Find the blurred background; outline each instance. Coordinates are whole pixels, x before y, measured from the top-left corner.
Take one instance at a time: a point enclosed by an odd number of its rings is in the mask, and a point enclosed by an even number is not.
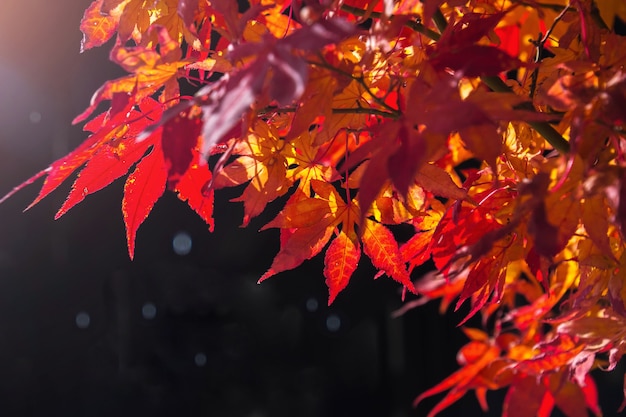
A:
[[[364,259],[349,286],[329,308],[320,257],[291,272],[281,274],[259,285],[255,284],[278,250],[277,231],[256,232],[279,210],[275,205],[246,229],[239,228],[243,211],[239,203],[227,203],[242,190],[221,191],[217,194],[215,233],[209,233],[205,224],[172,194],[165,194],[138,232],[135,261],[128,260],[121,210],[123,179],[91,196],[56,222],[52,219],[70,189],[71,180],[34,208],[22,213],[39,191],[41,180],[0,205],[0,414],[7,416],[226,416],[259,417],[282,416],[424,416],[441,396],[427,400],[416,409],[411,408],[413,398],[457,369],[455,353],[466,340],[456,325],[463,313],[440,316],[434,303],[392,320],[390,314],[401,305],[398,285],[386,277],[373,281],[374,270]],[[87,135],[69,122],[87,106],[92,93],[106,80],[123,75],[108,59],[109,45],[79,55],[81,17],[90,0],[3,0],[0,16],[0,195],[5,193],[78,145]],[[600,396],[606,415],[611,415],[621,402],[621,375],[605,374]],[[470,395],[440,415],[484,416],[474,398]],[[491,394],[491,415],[499,415],[503,392]]]

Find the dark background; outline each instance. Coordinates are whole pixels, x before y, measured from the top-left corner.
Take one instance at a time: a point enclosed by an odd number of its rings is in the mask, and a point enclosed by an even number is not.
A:
[[[277,231],[256,232],[278,208],[271,206],[269,216],[253,221],[247,229],[241,229],[242,206],[227,202],[238,190],[217,193],[215,233],[209,233],[202,220],[171,194],[165,194],[138,232],[135,262],[128,259],[121,212],[122,180],[91,196],[59,220],[52,220],[71,186],[71,181],[31,210],[21,213],[37,194],[41,180],[0,206],[0,413],[4,416],[303,416],[424,416],[440,397],[424,401],[417,410],[410,407],[414,397],[456,370],[455,353],[466,340],[456,326],[462,315],[439,316],[434,303],[394,320],[389,314],[401,305],[397,284],[386,278],[373,281],[374,271],[365,259],[350,284],[331,307],[326,307],[327,293],[322,274],[322,260],[316,258],[295,271],[278,275],[260,285],[255,284],[278,250]],[[88,0],[3,0],[0,15],[0,195],[76,147],[87,135],[69,122],[88,105],[91,94],[106,80],[123,74],[107,60],[109,46],[79,54],[79,22]],[[620,403],[621,375],[603,375],[608,384],[600,393],[606,415],[611,415]],[[471,394],[441,415],[483,415]],[[493,415],[499,415],[503,392],[490,394]]]

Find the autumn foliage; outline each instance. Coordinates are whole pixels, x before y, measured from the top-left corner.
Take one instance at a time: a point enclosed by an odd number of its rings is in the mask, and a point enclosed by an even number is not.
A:
[[[129,74],[103,84],[86,110],[75,119],[90,134],[83,144],[11,192],[46,177],[33,206],[71,177],[74,183],[57,219],[94,192],[127,174],[122,204],[129,254],[133,257],[137,230],[166,189],[176,193],[213,229],[213,200],[222,188],[240,186],[245,226],[279,196],[285,202],[279,214],[262,228],[280,228],[280,249],[260,282],[323,253],[330,305],[345,288],[363,257],[408,292],[404,310],[440,298],[442,311],[468,304],[469,316],[459,318],[460,324],[477,315],[482,318],[483,329],[461,327],[470,340],[458,353],[459,370],[414,400],[447,393],[429,414],[434,415],[472,390],[487,410],[486,391],[507,388],[503,416],[548,416],[555,406],[569,417],[601,415],[591,370],[612,370],[626,350],[626,82],[626,40],[614,30],[626,17],[626,3],[619,0],[447,0],[250,0],[249,4],[232,0],[95,0],[83,14],[81,51],[105,44],[111,47],[110,58]],[[411,225],[414,235],[399,243],[394,236],[394,225]],[[420,277],[412,272],[427,263],[437,270]],[[198,91],[192,96],[181,95],[181,86]]]

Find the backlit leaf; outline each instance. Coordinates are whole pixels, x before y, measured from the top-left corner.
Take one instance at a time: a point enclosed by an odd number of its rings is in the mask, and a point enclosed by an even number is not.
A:
[[[325,118],[331,117],[332,112],[325,104],[332,100],[337,84],[335,77],[329,77],[327,73],[318,71],[310,73],[309,82],[306,89],[302,95],[303,100],[296,110],[287,138],[290,139],[298,136],[309,129],[317,117],[322,116]]]
[[[307,228],[315,225],[327,217],[331,209],[329,201],[319,198],[302,196],[301,198],[295,193],[294,196],[279,214],[270,222],[263,227],[261,230],[274,227],[285,228]]]
[[[168,172],[168,188],[174,188],[179,180],[187,171],[191,164],[200,164],[198,152],[201,121],[192,111],[185,111],[167,122],[163,127],[161,137],[161,144]]]
[[[232,201],[242,201],[244,205],[244,216],[243,225],[247,225],[250,220],[262,212],[267,204],[282,195],[286,193],[292,182],[287,176],[287,159],[280,149],[285,146],[280,139],[276,137],[276,131],[268,129],[267,125],[258,125],[256,132],[243,141],[236,152],[241,155],[231,163],[224,167],[216,176],[214,186],[218,188],[243,184],[249,182],[241,196]]]
[[[434,194],[442,197],[460,200],[464,199],[467,192],[455,184],[450,176],[447,172],[435,165],[431,164],[424,164],[418,171],[415,176],[415,181],[421,186]]]
[[[85,167],[80,173],[77,179],[74,183],[71,191],[63,205],[56,214],[55,218],[59,218],[75,205],[82,201],[86,196],[95,192],[107,186],[116,179],[127,173],[133,164],[143,157],[152,141],[145,140],[138,145],[121,143],[116,146],[106,145],[90,158]]]
[[[352,204],[346,204],[335,188],[331,185],[323,181],[313,180],[312,184],[315,196],[310,198],[301,192],[296,192],[290,199],[281,213],[265,227],[281,227],[281,248],[268,271],[260,278],[260,282],[278,273],[292,269],[318,254],[329,241],[336,226],[342,222],[348,231],[352,227],[358,215],[354,213],[354,208]]]
[[[124,189],[124,197],[122,201],[122,210],[126,231],[129,255],[131,259],[134,257],[135,239],[137,230],[143,221],[147,218],[155,203],[162,195],[166,188],[167,174],[167,170],[164,161],[164,156],[160,144],[157,142],[152,148],[149,154],[144,157],[137,165],[126,181]]]
[[[586,199],[583,205],[582,220],[586,230],[594,244],[609,258],[614,258],[609,239],[609,221],[608,223],[609,214],[607,211],[608,207],[601,195],[596,197]]]
[[[542,384],[541,380],[533,376],[522,376],[515,380],[508,390],[504,402],[502,417],[525,417],[538,415],[542,403],[546,394],[546,387]]]
[[[429,412],[428,416],[433,416],[463,397],[470,387],[470,383],[478,374],[483,369],[493,360],[499,356],[500,350],[495,346],[491,346],[487,344],[482,344],[482,348],[478,349],[475,353],[476,361],[467,364],[435,386],[425,391],[413,401],[414,408],[424,399],[445,391],[450,390],[450,392]]]
[[[529,374],[539,374],[544,371],[558,370],[567,366],[569,362],[581,352],[584,346],[575,342],[572,338],[565,334],[562,334],[554,340],[539,346],[538,353],[531,359],[525,360],[518,363],[517,368],[523,372]]]
[[[83,38],[81,42],[81,53],[94,47],[100,46],[107,42],[116,32],[119,21],[119,16],[115,16],[110,14],[104,14],[100,11],[104,0],[94,0],[86,10],[80,24],[80,28],[83,33]]]
[[[288,234],[285,239],[279,252],[274,259],[270,268],[259,280],[259,283],[278,273],[292,269],[300,265],[306,260],[316,256],[328,242],[332,234],[332,227],[333,221],[328,219],[314,226],[303,228],[298,228]]]
[[[94,133],[73,151],[64,157],[56,161],[46,169],[47,176],[41,189],[38,195],[35,199],[27,208],[28,209],[35,205],[53,191],[71,175],[77,169],[84,165],[97,151],[111,141],[115,141],[118,136],[122,136],[129,133],[131,137],[144,127],[150,121],[137,112],[129,112],[134,103],[130,102],[124,105],[124,109],[115,114],[111,114],[111,110],[95,118],[93,123],[87,125],[88,130],[94,129]],[[135,117],[135,121],[140,123],[137,127],[130,127],[126,118],[127,114]]]
[[[361,252],[359,243],[352,240],[345,232],[341,231],[337,237],[332,242],[326,251],[324,263],[325,264],[324,275],[326,278],[326,283],[329,289],[329,296],[328,305],[332,304],[337,295],[346,287],[353,273],[357,267]]]
[[[187,201],[188,205],[204,220],[212,232],[214,225],[213,215],[214,195],[214,190],[208,187],[212,177],[208,165],[201,161],[199,152],[196,149],[191,163],[176,183],[173,189],[182,201]]]
[[[581,388],[575,383],[569,380],[567,373],[563,372],[551,374],[548,378],[547,384],[549,389],[549,394],[554,400],[555,405],[568,417],[587,417],[588,415],[586,398]]]
[[[320,157],[320,148],[313,146],[313,139],[310,135],[305,133],[285,144],[285,153],[288,154],[287,159],[289,169],[287,174],[292,182],[298,181],[298,189],[310,196],[311,188],[311,182],[314,180],[331,181],[335,172],[334,168],[323,162]]]
[[[443,214],[443,208],[437,201],[425,215],[415,218],[413,224],[416,230],[416,234],[400,247],[403,260],[410,263],[411,269],[421,265],[430,258],[433,243],[433,238],[437,226]]]
[[[361,237],[363,244],[363,250],[370,259],[375,267],[406,287],[410,291],[415,292],[414,284],[412,283],[396,241],[389,229],[379,223],[366,219],[362,227]]]

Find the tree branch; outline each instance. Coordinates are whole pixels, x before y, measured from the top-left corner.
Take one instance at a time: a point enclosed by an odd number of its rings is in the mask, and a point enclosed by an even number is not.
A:
[[[437,40],[440,38],[440,34],[428,28],[418,21],[408,21],[405,25],[415,31],[424,35],[433,40]],[[366,15],[367,11],[359,8],[343,4],[340,9],[355,16],[361,17]],[[382,19],[383,17],[382,13],[376,12],[370,12],[369,15],[371,18],[378,19]],[[391,19],[395,18],[391,15]]]
[[[561,153],[568,153],[570,150],[569,142],[564,139],[548,122],[527,122],[530,126],[540,134],[555,149]],[[503,82],[499,77],[493,76],[486,76],[480,78],[492,91],[499,92],[504,92],[514,94],[510,87]],[[519,106],[524,110],[535,112],[537,112],[531,102],[524,102]]]
[[[528,122],[528,124],[542,136],[555,149],[561,153],[568,153],[570,150],[569,142],[562,137],[548,122]],[[483,76],[480,80],[493,91],[498,92],[505,92],[515,94],[499,77],[493,76]],[[406,23],[407,26],[435,41],[439,40],[440,34],[426,27],[420,21],[411,21]],[[439,9],[438,10],[433,17],[433,21],[440,32],[444,31],[447,25],[445,18]],[[342,5],[341,9],[356,16],[364,16],[366,11],[352,6]],[[531,103],[526,103],[521,106],[522,109],[535,112],[537,111]],[[381,13],[375,12],[371,12],[370,17],[379,19],[383,17]],[[556,5],[548,4],[540,4],[541,7],[552,8]],[[557,9],[560,11],[564,8],[560,4]],[[523,5],[525,2],[518,2]]]
[[[346,72],[339,69],[323,61],[325,59],[320,55],[321,62],[311,61],[307,61],[308,64],[317,66],[331,70],[356,81],[363,87],[368,95],[379,105],[387,110],[391,114],[395,114],[398,118],[400,115],[400,111],[394,108],[388,104],[382,99],[374,94],[369,87],[365,81],[362,75],[356,76],[351,73]]]
[[[332,111],[333,114],[367,114],[379,116],[392,119],[397,119],[401,116],[397,113],[393,113],[385,111],[379,109],[362,107],[358,107],[354,108],[333,108]],[[263,116],[269,113],[293,113],[297,111],[298,107],[285,107],[269,106],[264,108],[259,111],[259,115]]]

